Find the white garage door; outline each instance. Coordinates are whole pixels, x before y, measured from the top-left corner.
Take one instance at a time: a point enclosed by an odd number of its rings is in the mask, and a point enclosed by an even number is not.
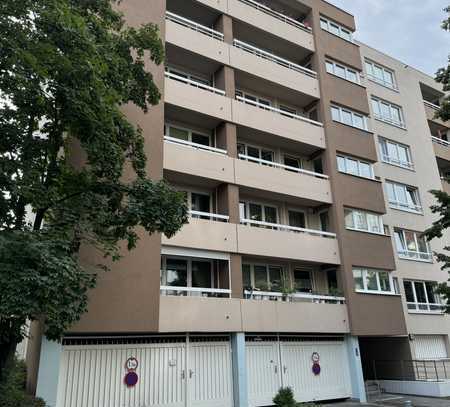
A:
[[[163,339],[157,343],[137,344],[64,346],[63,350],[58,389],[57,407],[207,407],[232,407],[232,381],[230,344],[228,339],[198,339],[188,343],[184,341],[167,343]],[[140,364],[136,370],[139,380],[136,386],[130,388],[125,385],[124,380],[126,372],[125,363],[130,356],[136,358]]]
[[[414,340],[415,358],[421,360],[432,359],[443,359],[448,357],[445,337],[438,335],[417,335]]]
[[[351,397],[351,384],[347,351],[344,341],[340,337],[327,340],[307,340],[303,338],[282,338],[278,341],[261,338],[254,338],[248,337],[246,344],[249,395],[249,403],[251,407],[273,405],[272,400],[280,387],[292,387],[295,397],[300,402],[347,398]],[[321,372],[317,376],[312,371],[312,356],[315,352],[319,353]]]

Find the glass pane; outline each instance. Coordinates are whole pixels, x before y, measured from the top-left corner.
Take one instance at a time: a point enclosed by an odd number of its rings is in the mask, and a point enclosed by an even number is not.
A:
[[[320,27],[325,30],[328,30],[328,22],[326,20],[320,19]]]
[[[265,218],[265,222],[272,223],[277,223],[277,210],[275,207],[271,207],[265,206],[264,209]]]
[[[404,286],[406,301],[409,302],[415,302],[414,294],[413,291],[412,282],[410,281],[404,281]]]
[[[191,197],[192,210],[195,211],[210,213],[210,198],[209,196],[204,194],[193,193],[192,192]]]
[[[366,69],[366,71],[368,75],[373,75],[373,73],[372,64],[368,62],[365,63]]]
[[[374,66],[373,69],[374,75],[378,80],[383,81],[384,79],[383,71],[380,67],[376,66]]]
[[[358,161],[351,159],[346,158],[346,165],[347,173],[355,175],[358,175]]]
[[[406,205],[407,203],[407,195],[405,186],[396,184],[394,186],[396,196],[396,200],[401,203]]]
[[[314,160],[313,163],[314,170],[316,173],[323,174],[323,168],[322,159],[320,158],[318,158]]]
[[[280,292],[282,288],[281,281],[281,268],[277,267],[269,267],[269,273],[270,287],[271,291]]]
[[[268,291],[267,270],[265,266],[256,266],[258,265],[254,266],[255,287],[258,289],[262,291]]]
[[[243,264],[242,267],[243,279],[243,283],[244,289],[252,288],[251,277],[250,265],[246,264]]]
[[[335,67],[335,73],[336,75],[341,77],[344,78],[346,77],[346,72],[345,67],[343,67],[339,65],[336,64]]]
[[[358,80],[356,72],[351,70],[347,70],[347,79],[350,81],[354,82],[358,82]]]
[[[428,298],[428,302],[431,303],[439,303],[435,294],[435,292],[436,284],[432,282],[425,282],[425,287]]]
[[[364,118],[363,116],[356,114],[354,114],[353,117],[353,125],[358,128],[363,129],[365,129]]]
[[[378,289],[377,276],[377,272],[373,270],[368,270],[366,275],[367,277],[367,289],[370,290],[377,291]]]
[[[375,116],[381,116],[380,104],[379,103],[377,100],[372,99],[372,106],[374,113]]]
[[[355,211],[356,227],[357,229],[362,230],[368,230],[368,228],[367,217],[365,213],[357,211]]]
[[[367,219],[369,228],[368,230],[375,233],[382,233],[380,217],[376,215],[372,214],[367,214]]]
[[[291,167],[297,168],[301,168],[301,162],[299,159],[292,157],[288,156],[284,156],[284,164]]]
[[[381,116],[386,119],[390,119],[391,117],[391,112],[390,105],[389,105],[385,103],[381,102]]]
[[[342,119],[343,123],[347,124],[348,125],[353,125],[352,116],[351,112],[344,110],[342,110]]]
[[[417,302],[422,303],[426,303],[426,297],[424,284],[421,282],[414,282],[415,291],[416,291]]]
[[[344,29],[341,29],[341,37],[349,41],[353,40],[352,39],[352,37],[351,32],[348,31]]]
[[[354,269],[353,272],[354,281],[354,285],[356,290],[364,290],[363,274],[362,270],[358,269]]]
[[[338,170],[342,172],[346,172],[346,165],[345,161],[346,161],[344,157],[338,156],[337,158]]]
[[[391,112],[392,118],[395,122],[400,123],[401,123],[401,117],[399,108],[395,107],[391,107]]]
[[[393,74],[390,72],[385,70],[384,73],[384,81],[388,84],[393,85],[394,81],[393,80]]]
[[[417,190],[411,188],[407,188],[407,194],[408,204],[412,205],[410,206],[415,206],[419,205],[418,199],[418,195]]]
[[[211,262],[199,261],[192,261],[192,287],[212,288]]]
[[[428,246],[425,238],[423,237],[417,237],[418,247],[419,245],[419,251],[423,253],[428,253]]]
[[[372,172],[371,165],[366,163],[360,162],[360,175],[363,176],[361,177],[372,178]]]
[[[405,235],[407,250],[410,251],[417,251],[418,248],[417,247],[415,239],[415,236],[413,232],[405,231]]]
[[[192,136],[192,142],[203,145],[208,146],[210,146],[210,137],[203,135],[195,133],[193,133]]]
[[[261,205],[257,204],[250,203],[249,206],[249,210],[250,220],[260,221],[264,220],[262,218],[262,209]]]
[[[274,153],[272,151],[266,150],[262,150],[261,153],[261,157],[263,160],[273,162],[274,160]]]
[[[335,107],[331,107],[332,117],[333,120],[337,121],[341,121],[340,116],[340,111],[339,109]]]
[[[244,144],[238,143],[237,146],[238,154],[246,155],[245,146]]]
[[[379,272],[379,277],[380,287],[381,291],[390,292],[391,290],[391,286],[390,282],[389,273],[387,272]]]
[[[395,240],[398,251],[405,251],[406,249],[406,243],[405,241],[403,232],[399,231],[395,231],[394,233],[395,237]]]
[[[173,127],[169,127],[169,136],[175,138],[187,141],[189,140],[189,131]]]
[[[326,64],[326,69],[328,73],[334,73],[334,67],[333,63],[327,61]]]
[[[312,286],[311,275],[309,271],[299,270],[294,270],[294,282],[295,288],[297,292],[304,292],[308,293],[312,292]]]
[[[355,228],[353,213],[353,211],[349,210],[345,210],[345,223],[346,227],[353,228]]]
[[[320,224],[321,230],[324,231],[329,231],[329,219],[328,212],[323,212],[319,214]]]
[[[394,203],[397,201],[395,192],[395,188],[393,184],[388,182],[386,184],[386,188],[388,195],[388,197],[389,201]]]
[[[253,157],[259,159],[260,157],[260,150],[257,148],[249,146],[247,146],[247,155],[251,157]]]
[[[305,215],[303,212],[295,211],[289,211],[289,225],[294,227],[305,228],[306,223],[305,222]]]
[[[399,159],[404,163],[409,163],[410,160],[409,159],[408,149],[407,148],[402,146],[398,146]]]
[[[167,286],[187,287],[187,261],[179,259],[167,259],[166,264]]]
[[[387,142],[388,149],[388,153],[389,157],[397,160],[399,159],[398,154],[397,145],[392,143]]]
[[[340,31],[339,26],[336,25],[332,23],[329,24],[330,28],[330,32],[336,35],[340,35]]]

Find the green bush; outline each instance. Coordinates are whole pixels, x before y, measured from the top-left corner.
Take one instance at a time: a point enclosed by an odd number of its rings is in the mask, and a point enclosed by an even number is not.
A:
[[[274,404],[278,407],[295,407],[297,406],[292,389],[289,387],[284,387],[286,388],[281,387],[278,392],[276,396],[273,399]]]
[[[26,367],[24,362],[14,359],[7,364],[0,382],[0,407],[46,407],[45,402],[41,399],[30,396],[25,393],[26,377]]]

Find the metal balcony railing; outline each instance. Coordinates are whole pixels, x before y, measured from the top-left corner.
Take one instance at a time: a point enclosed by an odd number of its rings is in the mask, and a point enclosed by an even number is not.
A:
[[[307,32],[311,33],[312,29],[304,24],[292,18],[274,10],[256,1],[252,0],[239,0],[239,1],[252,7],[264,13],[273,17],[282,22],[293,26]]]
[[[224,35],[220,32],[195,22],[191,20],[171,12],[167,10],[166,15],[166,19],[193,30],[200,33],[216,39],[220,41],[224,41]]]
[[[170,296],[179,296],[202,297],[208,297],[229,298],[231,295],[231,289],[206,288],[190,287],[166,286],[160,286],[160,291],[161,295]]]
[[[423,103],[429,107],[435,110],[439,110],[440,108],[440,106],[438,105],[436,105],[428,101],[424,100],[423,99]]]
[[[445,147],[450,148],[450,142],[434,136],[432,136],[432,141]]]
[[[444,304],[436,303],[407,302],[407,307],[409,312],[412,313],[436,314],[441,314],[445,313],[447,307]]]
[[[203,90],[223,96],[225,96],[225,91],[222,90],[208,85],[206,85],[200,82],[192,80],[176,74],[169,72],[166,71],[165,74],[166,77],[186,84]]]
[[[377,360],[373,361],[367,372],[369,379],[378,380],[422,381],[433,382],[448,381],[450,378],[450,359],[429,359],[427,360]]]
[[[428,262],[432,262],[433,258],[433,257],[432,253],[404,250],[399,250],[398,253],[399,257],[405,259],[420,261]]]
[[[423,209],[421,205],[410,204],[398,201],[393,201],[389,200],[389,204],[391,208],[407,211],[417,213],[423,213]]]
[[[262,291],[256,289],[252,290],[245,290],[244,293],[245,299],[260,300],[282,301],[289,302],[302,302],[322,304],[345,304],[345,297],[329,295],[327,294],[320,294],[298,293],[284,294],[280,292]]]
[[[314,78],[317,78],[317,74],[316,72],[302,66],[269,52],[256,47],[240,40],[234,39],[232,44],[236,47],[263,59],[273,62],[279,65],[289,69]]]
[[[214,221],[227,222],[229,222],[229,216],[206,212],[191,210],[189,212],[192,218],[203,219]]]
[[[164,136],[164,138],[165,142],[173,144],[181,145],[190,148],[200,150],[202,150],[223,155],[227,155],[227,151],[226,150],[213,147],[180,139],[168,136]]]

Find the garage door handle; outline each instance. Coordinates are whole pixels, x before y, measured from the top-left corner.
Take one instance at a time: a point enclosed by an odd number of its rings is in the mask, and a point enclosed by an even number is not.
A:
[[[186,371],[182,370],[181,375],[182,380],[186,379],[185,378],[185,372]]]
[[[283,372],[286,373],[287,371],[287,367],[285,366],[283,366]]]
[[[277,374],[278,370],[278,366],[276,365],[274,366],[275,374]]]
[[[189,372],[189,378],[192,378],[193,374],[194,376],[194,371],[190,369]]]

